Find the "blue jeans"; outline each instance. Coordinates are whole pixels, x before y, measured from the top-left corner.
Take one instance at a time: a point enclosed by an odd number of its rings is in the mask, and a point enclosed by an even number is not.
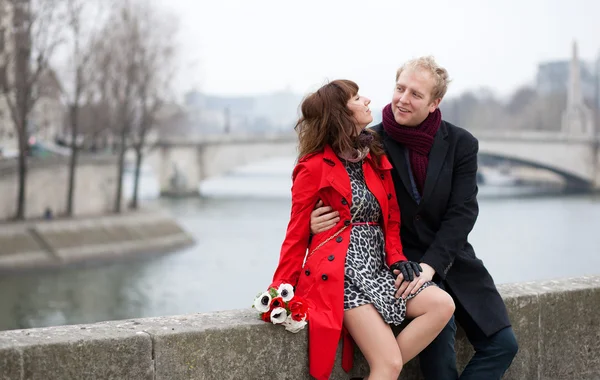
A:
[[[473,323],[470,327],[476,327],[466,330],[468,339],[475,349],[475,353],[459,378],[456,363],[456,353],[454,348],[456,327],[454,316],[434,341],[420,353],[419,358],[425,380],[493,380],[500,379],[509,367],[518,349],[516,338],[511,327],[507,327],[487,338],[476,326],[473,321],[463,321]]]

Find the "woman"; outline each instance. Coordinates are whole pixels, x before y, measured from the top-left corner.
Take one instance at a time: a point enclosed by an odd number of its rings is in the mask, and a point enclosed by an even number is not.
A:
[[[352,366],[352,341],[357,343],[370,367],[369,379],[397,379],[404,363],[411,359],[430,343],[447,323],[454,311],[454,304],[449,295],[431,283],[426,283],[414,294],[404,299],[395,293],[402,279],[413,282],[420,273],[420,265],[408,261],[403,253],[399,235],[400,215],[391,176],[391,165],[373,134],[365,128],[372,120],[368,99],[358,95],[358,86],[349,80],[335,80],[304,99],[301,107],[302,115],[296,126],[299,137],[299,160],[293,172],[291,217],[271,287],[277,288],[282,282],[295,285],[295,293],[306,299],[310,306],[309,326],[309,373],[318,380],[328,379],[332,371],[339,339],[342,333],[344,338],[342,366],[348,372]],[[311,237],[309,231],[310,213],[319,201],[339,212],[340,219],[336,227]],[[396,338],[388,324],[400,324],[407,317],[413,319]],[[394,281],[398,273],[402,273],[398,281]]]

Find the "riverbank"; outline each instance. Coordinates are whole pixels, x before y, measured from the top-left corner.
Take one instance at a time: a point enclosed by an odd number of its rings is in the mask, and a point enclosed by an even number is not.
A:
[[[6,272],[58,268],[101,261],[110,261],[134,257],[140,254],[163,254],[193,244],[195,240],[170,216],[161,210],[143,210],[136,212],[129,212],[117,215],[82,217],[71,219],[41,220],[0,224],[0,272]]]

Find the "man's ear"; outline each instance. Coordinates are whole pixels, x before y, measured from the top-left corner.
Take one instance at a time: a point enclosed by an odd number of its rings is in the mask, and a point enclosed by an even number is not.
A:
[[[438,99],[433,100],[429,107],[429,112],[431,113],[435,111],[438,107],[441,102],[442,99],[440,98],[436,98]]]

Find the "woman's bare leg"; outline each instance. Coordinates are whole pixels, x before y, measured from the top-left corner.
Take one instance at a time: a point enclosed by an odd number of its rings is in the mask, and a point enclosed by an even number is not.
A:
[[[344,312],[344,324],[355,342],[358,346],[369,364],[370,372],[369,376],[364,379],[377,380],[397,380],[402,368],[403,362],[401,353],[399,346],[389,325],[385,323],[381,316],[371,303]]]
[[[413,319],[401,332],[396,339],[405,363],[412,359],[431,343],[444,327],[450,319],[455,310],[455,306],[453,300],[446,292],[435,286],[429,286],[421,291],[418,295],[407,301],[407,311],[406,316]]]

